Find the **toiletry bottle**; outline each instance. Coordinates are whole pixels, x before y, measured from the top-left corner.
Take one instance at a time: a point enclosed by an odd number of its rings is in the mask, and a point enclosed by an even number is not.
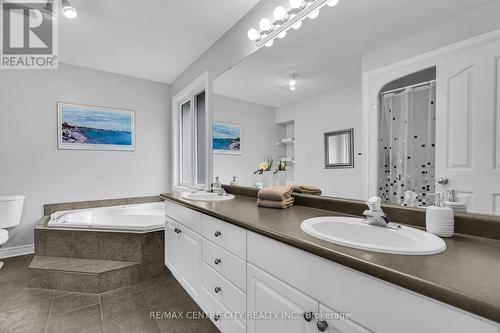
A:
[[[455,189],[451,189],[447,191],[447,200],[444,205],[453,209],[454,213],[466,213],[466,204],[460,202],[457,195],[457,191]]]
[[[238,178],[237,176],[233,176],[233,178],[230,184],[230,185],[235,186],[239,185],[238,184]]]
[[[454,233],[454,215],[453,211],[450,207],[446,207],[444,203],[443,194],[437,191],[435,194],[434,206],[427,207],[426,212],[426,230],[431,233],[432,233],[441,237],[452,237]]]
[[[222,186],[218,176],[216,176],[215,179],[214,183],[211,184],[211,192],[216,193],[218,193]]]

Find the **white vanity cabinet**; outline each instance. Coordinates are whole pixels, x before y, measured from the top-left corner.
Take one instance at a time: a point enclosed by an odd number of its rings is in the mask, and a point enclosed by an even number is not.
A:
[[[323,332],[338,333],[420,333],[424,332],[435,333],[500,333],[498,324],[365,274],[215,218],[167,201],[166,206],[165,251],[165,263],[175,277],[205,312],[216,315],[210,319],[224,333],[272,333],[276,332],[299,333]]]

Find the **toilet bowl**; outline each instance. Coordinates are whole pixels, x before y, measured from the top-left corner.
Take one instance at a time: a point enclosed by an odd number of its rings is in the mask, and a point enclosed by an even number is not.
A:
[[[9,234],[6,228],[10,228],[19,225],[21,219],[23,206],[25,197],[20,195],[16,195],[14,196],[0,196],[0,247],[7,242],[9,238]],[[0,270],[2,267],[4,262],[0,262]]]

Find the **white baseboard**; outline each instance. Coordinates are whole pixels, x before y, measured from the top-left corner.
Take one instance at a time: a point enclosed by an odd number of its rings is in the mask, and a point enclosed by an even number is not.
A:
[[[26,245],[14,247],[4,248],[0,248],[0,259],[30,254],[34,254],[34,244],[28,244],[30,245]]]

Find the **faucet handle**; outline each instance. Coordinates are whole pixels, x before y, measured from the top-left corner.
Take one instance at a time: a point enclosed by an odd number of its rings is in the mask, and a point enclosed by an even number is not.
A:
[[[377,196],[376,196],[369,198],[366,202],[366,203],[371,211],[381,211],[381,198]]]

